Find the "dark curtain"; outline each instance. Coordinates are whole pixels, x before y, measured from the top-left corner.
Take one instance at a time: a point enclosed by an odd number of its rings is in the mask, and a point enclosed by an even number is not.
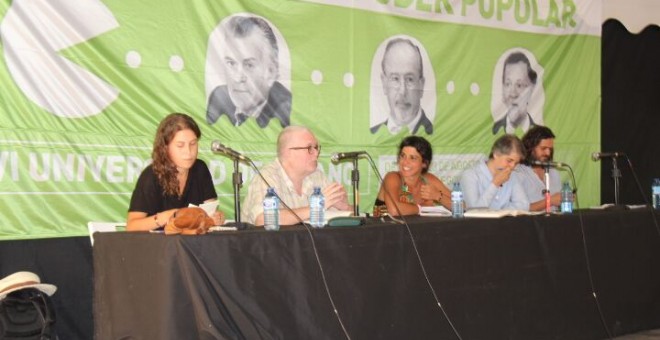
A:
[[[93,286],[92,250],[89,237],[67,237],[63,238],[54,238],[27,240],[0,241],[0,279],[18,271],[30,271],[38,274],[42,282],[57,285],[57,290],[52,297],[53,304],[55,308],[55,328],[59,340],[91,340],[93,336],[92,302]]]
[[[631,33],[617,20],[610,19],[602,25],[602,100],[601,151],[606,152],[626,152],[634,168],[633,172],[625,158],[619,158],[618,166],[621,170],[620,191],[619,202],[623,204],[636,204],[650,202],[652,179],[660,176],[660,28],[656,26],[649,26],[637,34]],[[603,159],[601,167],[601,203],[613,203],[615,199],[614,181],[612,177],[613,165],[611,159]],[[640,186],[635,182],[634,174],[638,175]]]

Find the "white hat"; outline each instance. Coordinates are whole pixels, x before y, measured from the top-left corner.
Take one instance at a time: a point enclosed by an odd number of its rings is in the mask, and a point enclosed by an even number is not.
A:
[[[0,280],[0,300],[4,299],[9,293],[26,288],[35,288],[50,296],[50,295],[54,294],[57,289],[56,285],[41,283],[39,276],[34,273],[25,271],[21,271],[12,274]]]

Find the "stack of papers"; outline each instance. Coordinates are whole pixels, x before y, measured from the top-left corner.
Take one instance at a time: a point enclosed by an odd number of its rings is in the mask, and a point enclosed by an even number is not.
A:
[[[529,211],[522,210],[508,209],[500,209],[500,210],[484,208],[474,208],[476,209],[471,209],[465,212],[464,215],[466,217],[489,218],[498,218],[506,216],[516,216],[533,215],[537,215],[544,214],[544,211],[533,212]]]
[[[420,211],[419,214],[421,216],[437,216],[448,217],[452,216],[452,212],[442,206],[422,206]]]
[[[213,232],[224,231],[236,231],[237,229],[238,228],[231,226],[227,226],[223,225],[221,226],[213,226],[209,228],[209,231]]]
[[[604,210],[614,209],[617,208],[617,205],[611,203],[607,203],[599,206],[594,206],[590,207],[591,209]],[[637,205],[621,205],[618,207],[624,207],[628,209],[639,209],[647,207],[647,205],[645,204],[639,204]]]

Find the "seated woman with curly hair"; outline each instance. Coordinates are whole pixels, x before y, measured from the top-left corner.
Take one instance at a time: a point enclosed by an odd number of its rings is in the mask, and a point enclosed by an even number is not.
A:
[[[126,227],[128,231],[146,231],[164,227],[178,209],[186,207],[190,204],[198,205],[203,203],[217,200],[217,196],[208,167],[202,160],[197,159],[198,151],[198,142],[202,132],[190,116],[180,113],[171,113],[159,125],[155,138],[152,155],[153,162],[143,170],[136,184],[130,203]],[[217,211],[211,216],[215,225],[224,224],[224,213]]]

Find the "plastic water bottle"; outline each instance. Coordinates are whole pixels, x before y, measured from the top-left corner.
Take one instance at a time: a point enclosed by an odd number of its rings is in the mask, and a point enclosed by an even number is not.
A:
[[[264,227],[267,230],[279,230],[279,200],[275,192],[275,188],[269,187],[263,201]]]
[[[573,194],[572,189],[569,183],[570,182],[564,182],[563,185],[561,192],[561,213],[572,213],[573,211]]]
[[[652,207],[655,209],[660,209],[660,178],[656,178],[653,180],[652,189]]]
[[[324,218],[325,200],[320,187],[314,187],[312,195],[309,196],[310,218],[310,223],[313,227],[318,228],[322,228],[325,224]]]
[[[453,188],[451,193],[451,197],[452,213],[453,218],[464,218],[464,206],[463,193],[460,184],[461,183],[457,181],[453,183]]]

